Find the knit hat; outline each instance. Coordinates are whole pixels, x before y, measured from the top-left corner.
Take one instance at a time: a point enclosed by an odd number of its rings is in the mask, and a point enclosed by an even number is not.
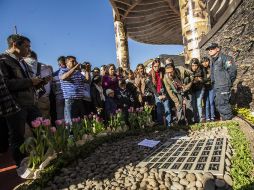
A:
[[[106,91],[106,95],[109,96],[110,93],[114,93],[115,92],[111,89],[107,89]]]

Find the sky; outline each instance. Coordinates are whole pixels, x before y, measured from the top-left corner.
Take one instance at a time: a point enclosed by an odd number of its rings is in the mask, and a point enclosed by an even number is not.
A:
[[[22,0],[0,0],[0,52],[3,52],[7,47],[6,39],[9,35],[14,33],[14,26],[17,26],[18,33],[30,37],[32,49],[38,54],[38,58],[40,62],[52,65],[54,69],[57,69],[57,58],[62,55],[73,55],[77,57],[78,62],[89,61],[93,67],[111,63],[116,64],[116,52],[112,12],[112,8],[109,0]],[[151,58],[156,57],[161,54],[169,54],[176,55],[183,52],[183,46],[179,45],[151,45],[139,43],[129,39],[129,52],[131,68],[134,69],[138,63],[142,63]]]

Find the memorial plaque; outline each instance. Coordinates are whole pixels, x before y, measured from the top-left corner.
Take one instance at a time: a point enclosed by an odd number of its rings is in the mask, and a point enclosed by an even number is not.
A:
[[[178,140],[174,142],[171,141],[166,143],[153,152],[153,153],[142,161],[139,165],[142,166],[146,166],[149,168],[157,168],[165,171],[169,170],[173,171],[177,173],[181,171],[194,172],[202,172],[200,173],[210,172],[215,175],[223,175],[224,170],[225,154],[227,138],[216,138],[214,139],[198,139]]]

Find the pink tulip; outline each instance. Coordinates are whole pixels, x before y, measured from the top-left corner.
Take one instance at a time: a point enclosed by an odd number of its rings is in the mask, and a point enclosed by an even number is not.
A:
[[[36,120],[38,120],[42,122],[43,121],[43,117],[37,117]]]
[[[55,127],[51,127],[50,130],[53,134],[54,133],[56,132],[56,128]]]
[[[32,127],[37,128],[41,125],[41,121],[37,120],[35,120],[31,122],[32,126]]]
[[[139,108],[136,108],[136,111],[139,112]]]
[[[91,119],[93,117],[92,114],[89,114],[88,117],[89,118]]]
[[[51,121],[48,119],[46,119],[42,121],[42,124],[47,127],[49,127],[51,125]]]
[[[72,118],[72,122],[74,123],[77,123],[77,118]]]
[[[119,108],[118,111],[119,112],[121,112],[123,110]]]
[[[96,122],[100,122],[101,121],[100,117],[97,116],[96,118]]]
[[[138,108],[141,110],[139,111],[143,111],[143,107]]]
[[[56,120],[55,123],[58,127],[59,126],[63,124],[63,120]]]

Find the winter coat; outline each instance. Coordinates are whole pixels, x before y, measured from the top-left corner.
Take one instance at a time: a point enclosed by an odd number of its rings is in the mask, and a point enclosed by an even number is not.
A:
[[[235,63],[232,57],[226,55],[222,53],[221,53],[216,57],[212,58],[211,71],[211,79],[215,89],[224,88],[230,89],[232,87],[233,83],[236,78],[237,72],[237,68]]]
[[[35,94],[35,90],[33,87],[32,81],[29,77],[28,75],[21,66],[18,60],[14,59],[14,58],[7,54],[3,54],[1,55],[0,56],[0,70],[2,71],[4,80],[6,85],[10,92],[10,93],[15,101],[16,102],[21,106],[24,106],[35,105],[36,101]]]

